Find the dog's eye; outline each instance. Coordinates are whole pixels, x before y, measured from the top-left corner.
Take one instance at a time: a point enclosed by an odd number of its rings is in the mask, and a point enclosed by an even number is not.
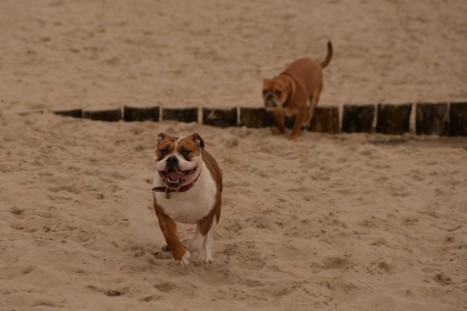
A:
[[[275,95],[280,96],[281,95],[281,91],[275,91],[275,93],[274,91]]]
[[[182,149],[181,148],[180,153],[185,159],[187,159],[191,151],[186,149]]]
[[[162,148],[164,149],[159,149],[159,151],[162,157],[166,155],[167,153],[168,155],[168,148]]]

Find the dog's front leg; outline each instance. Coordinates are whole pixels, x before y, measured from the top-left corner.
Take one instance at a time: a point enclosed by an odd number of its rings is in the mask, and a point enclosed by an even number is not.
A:
[[[295,117],[295,119],[291,134],[287,137],[291,140],[297,138],[301,130],[302,126],[302,125],[306,117],[306,108],[304,109],[299,110]]]
[[[314,115],[314,112],[318,103],[320,96],[322,88],[322,85],[319,86],[314,92],[312,96],[310,98],[310,105],[308,109],[306,118],[304,120],[304,124],[303,122],[304,127],[308,129],[309,128]]]
[[[284,121],[285,117],[282,111],[276,110],[274,110],[273,113],[275,120],[277,128],[277,135],[282,134],[285,132],[285,128]]]
[[[166,215],[161,213],[157,213],[158,218],[160,227],[165,239],[169,249],[170,249],[175,260],[179,261],[182,266],[187,266],[190,262],[189,260],[190,256],[190,252],[186,249],[184,245],[179,239],[177,235],[177,227],[175,222]]]

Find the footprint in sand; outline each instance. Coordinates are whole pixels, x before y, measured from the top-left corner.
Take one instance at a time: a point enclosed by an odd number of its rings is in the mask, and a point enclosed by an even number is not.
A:
[[[331,257],[326,257],[323,261],[323,265],[324,269],[345,269],[351,266],[352,264],[351,260],[346,256],[329,256]]]
[[[154,285],[153,287],[162,292],[167,293],[172,291],[176,289],[177,289],[178,286],[174,283],[169,281],[165,281]]]
[[[99,292],[109,297],[113,297],[122,296],[128,291],[128,288],[116,289],[108,289],[97,286],[92,285],[88,285],[87,288],[93,291]]]

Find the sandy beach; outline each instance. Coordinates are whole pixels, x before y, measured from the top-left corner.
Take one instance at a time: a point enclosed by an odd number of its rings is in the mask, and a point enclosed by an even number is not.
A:
[[[413,135],[393,136],[374,134],[325,134],[305,132],[294,142],[272,134],[272,129],[216,128],[192,123],[160,122],[110,123],[60,117],[48,112],[21,116],[16,112],[65,108],[118,107],[125,104],[166,106],[261,107],[261,81],[276,74],[298,56],[325,57],[327,40],[333,40],[335,56],[324,73],[324,90],[320,105],[390,102],[454,101],[467,99],[467,18],[467,4],[463,1],[293,1],[284,6],[284,1],[169,1],[21,1],[5,0],[0,3],[0,180],[0,310],[444,310],[467,310],[467,138],[430,137]],[[163,131],[178,136],[199,132],[224,171],[224,202],[221,220],[214,241],[214,264],[191,263],[186,269],[164,256],[153,256],[165,244],[152,207],[151,187],[155,171],[153,158],[156,134]],[[180,236],[189,239],[195,227],[182,224]]]

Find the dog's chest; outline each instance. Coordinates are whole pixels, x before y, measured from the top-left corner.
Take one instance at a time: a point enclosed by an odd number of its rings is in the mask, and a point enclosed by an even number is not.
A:
[[[169,196],[162,192],[157,192],[155,196],[157,203],[170,218],[178,222],[194,224],[206,216],[207,216],[213,207],[216,199],[217,189],[215,182],[206,167],[204,167],[198,180],[197,180],[192,188],[185,192],[171,192]],[[154,183],[158,183],[156,179]]]

